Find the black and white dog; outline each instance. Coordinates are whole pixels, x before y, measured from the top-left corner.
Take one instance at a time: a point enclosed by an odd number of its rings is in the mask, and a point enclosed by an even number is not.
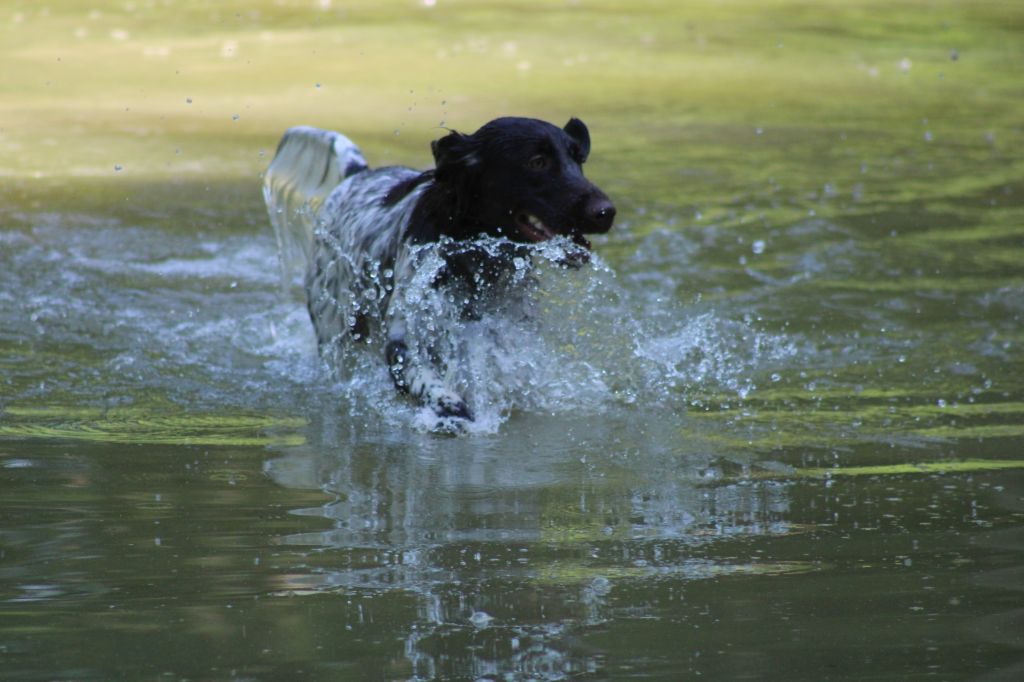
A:
[[[447,287],[458,293],[447,299],[462,307],[460,314],[472,318],[474,301],[528,252],[526,245],[563,237],[576,252],[565,259],[568,265],[584,263],[590,243],[583,235],[609,231],[616,211],[608,196],[584,177],[581,167],[590,152],[590,133],[583,122],[573,117],[563,128],[535,119],[506,117],[490,121],[471,136],[452,131],[431,144],[436,168],[423,172],[397,166],[370,170],[359,148],[340,133],[305,127],[288,129],[264,178],[264,195],[283,257],[304,267],[307,303],[321,352],[343,352],[356,341],[381,343],[394,384],[446,419],[473,419],[466,402],[445,384],[434,362],[413,359],[407,336],[425,331],[410,329],[400,304],[410,287]],[[419,246],[436,244],[446,266],[426,283],[416,279]],[[473,243],[488,238],[502,248],[476,248]]]

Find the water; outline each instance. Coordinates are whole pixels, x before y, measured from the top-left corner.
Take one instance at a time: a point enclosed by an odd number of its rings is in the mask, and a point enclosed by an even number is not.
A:
[[[1021,473],[1019,284],[970,282],[958,303],[939,280],[914,276],[922,259],[882,258],[874,239],[829,220],[807,219],[778,229],[764,248],[717,237],[715,225],[671,229],[659,218],[636,218],[597,246],[591,264],[570,271],[539,258],[536,318],[527,324],[497,317],[460,329],[470,352],[470,392],[482,424],[460,438],[432,436],[421,412],[395,395],[385,369],[367,352],[344,382],[322,367],[302,302],[280,288],[273,235],[254,210],[251,224],[184,235],[178,228],[80,213],[35,211],[7,217],[1,268],[5,392],[2,423],[4,669],[12,680],[49,677],[358,678],[510,675],[514,679],[643,675],[791,676],[970,676],[1020,665]],[[626,257],[608,261],[599,254],[621,242]],[[755,257],[773,258],[772,268],[753,268]]]
[[[20,680],[571,679],[1019,679],[1024,673],[1024,202],[1023,139],[1019,119],[1020,10],[996,2],[860,11],[862,5],[785,8],[585,4],[543,14],[438,2],[410,16],[386,3],[310,3],[300,11],[269,2],[214,16],[193,7],[86,10],[56,2],[46,12],[27,5],[0,29],[3,55],[32,65],[8,75],[21,93],[0,129],[0,679]],[[283,128],[298,123],[343,127],[373,162],[423,165],[439,119],[467,129],[499,112],[585,118],[595,141],[587,173],[616,200],[620,219],[583,267],[563,269],[555,251],[534,253],[529,293],[473,323],[436,319],[460,368],[452,376],[479,416],[468,434],[438,435],[422,411],[396,394],[374,347],[354,355],[341,375],[323,367],[301,297],[280,282],[277,245],[261,201],[259,177]],[[76,69],[118,77],[88,81]]]

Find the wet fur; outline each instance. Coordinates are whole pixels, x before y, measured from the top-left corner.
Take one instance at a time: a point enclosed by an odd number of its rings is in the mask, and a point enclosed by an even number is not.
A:
[[[572,118],[563,129],[535,119],[503,118],[494,120],[470,136],[453,131],[431,144],[436,168],[423,172],[395,166],[373,170],[358,164],[346,167],[343,180],[328,196],[317,214],[306,280],[308,306],[321,352],[336,352],[368,338],[383,340],[387,364],[396,387],[434,410],[441,419],[470,420],[473,416],[464,400],[443,383],[436,366],[414,364],[407,343],[408,326],[400,305],[392,305],[412,283],[418,267],[417,246],[439,242],[446,267],[428,285],[461,287],[471,301],[478,290],[501,278],[516,256],[529,255],[525,244],[562,235],[574,240],[583,256],[590,245],[583,234],[609,230],[616,212],[605,194],[583,176],[581,166],[590,152],[589,131],[581,121]],[[473,239],[484,236],[508,238],[499,252],[474,247]],[[340,150],[340,155],[363,159],[355,145]],[[472,317],[472,305],[460,312]]]

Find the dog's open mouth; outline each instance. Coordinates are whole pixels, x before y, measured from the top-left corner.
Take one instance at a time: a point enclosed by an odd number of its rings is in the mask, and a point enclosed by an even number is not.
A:
[[[517,227],[522,236],[531,241],[536,242],[540,242],[550,240],[558,234],[534,215],[526,213],[519,213],[516,218]]]
[[[559,233],[555,231],[534,215],[527,213],[521,213],[516,216],[516,225],[521,235],[528,240],[536,243],[547,241],[556,237]],[[590,242],[578,232],[574,232],[569,235],[573,242],[587,249],[591,248]]]

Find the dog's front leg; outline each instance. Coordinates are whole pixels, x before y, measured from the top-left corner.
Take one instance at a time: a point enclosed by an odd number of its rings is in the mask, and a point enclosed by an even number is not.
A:
[[[391,376],[398,389],[411,395],[424,405],[432,408],[439,417],[463,419],[469,421],[474,419],[464,400],[448,388],[432,367],[411,362],[407,346],[404,340],[404,329],[397,329],[393,326],[389,331],[389,339],[385,348],[385,354]]]

